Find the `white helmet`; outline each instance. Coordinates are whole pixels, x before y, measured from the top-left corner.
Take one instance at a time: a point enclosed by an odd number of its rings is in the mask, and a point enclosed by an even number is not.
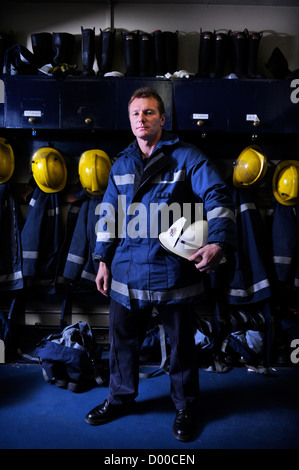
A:
[[[199,220],[191,224],[184,231],[183,228],[187,220],[185,217],[181,217],[165,232],[160,233],[158,238],[160,243],[166,250],[183,258],[187,259],[202,247],[206,245],[208,236],[208,222],[205,220]]]

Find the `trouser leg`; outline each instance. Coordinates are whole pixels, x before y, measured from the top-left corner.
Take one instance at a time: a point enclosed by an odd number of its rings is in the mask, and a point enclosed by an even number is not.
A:
[[[110,348],[110,376],[108,402],[112,403],[116,405],[132,401],[138,395],[139,371],[139,348],[152,310],[133,311],[128,309],[111,299],[109,320]]]
[[[194,319],[192,305],[168,305],[166,306],[159,306],[159,310],[165,330],[170,339],[171,351],[169,373],[171,384],[171,396],[177,410],[178,409],[185,409],[190,406],[194,405],[198,397],[199,390],[198,367],[196,359],[194,336]]]

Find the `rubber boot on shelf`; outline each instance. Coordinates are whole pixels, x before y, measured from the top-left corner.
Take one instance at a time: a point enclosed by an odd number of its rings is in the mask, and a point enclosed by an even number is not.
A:
[[[52,34],[48,32],[37,33],[31,34],[32,49],[37,66],[41,67],[46,64],[52,64],[53,60],[53,55],[54,55],[52,43]]]
[[[199,57],[198,68],[198,72],[197,76],[201,78],[205,78],[210,77],[211,67],[213,55],[214,47],[214,34],[209,31],[204,31],[206,32],[201,32],[200,37]]]
[[[215,32],[214,51],[214,55],[212,71],[212,76],[216,78],[220,78],[224,76],[227,62],[228,54],[228,35],[225,33]]]
[[[139,70],[140,76],[144,77],[151,76],[152,54],[153,56],[152,49],[152,37],[150,34],[141,32],[139,35]]]
[[[233,32],[231,36],[231,51],[232,71],[237,77],[242,78],[248,76],[248,32],[246,29],[242,32]]]
[[[289,69],[288,61],[282,52],[279,48],[280,47],[275,47],[265,65],[275,79],[284,79],[290,76],[292,72]]]
[[[13,44],[13,34],[11,31],[9,34],[0,32],[0,74],[5,73],[4,69],[5,55],[6,50],[10,48]]]
[[[155,30],[153,33],[153,53],[154,71],[154,75],[157,76],[164,76],[167,71],[165,65],[164,43],[163,38],[162,31],[160,30]]]
[[[101,31],[100,40],[100,46],[99,51],[100,51],[98,59],[99,75],[103,75],[107,73],[112,71],[113,60],[114,56],[115,40],[115,31],[107,30]]]
[[[168,73],[172,74],[177,70],[178,52],[178,33],[176,32],[172,32],[166,31],[162,33],[163,39],[164,54],[166,67],[166,73]]]
[[[83,71],[82,74],[84,76],[91,76],[95,75],[95,70],[94,72],[93,66],[95,58],[95,28],[92,29],[88,28],[84,29],[81,25],[81,36],[82,58]]]
[[[250,32],[248,36],[248,74],[249,78],[255,78],[258,76],[257,71],[257,63],[258,53],[260,42],[262,35],[262,33],[256,32]]]
[[[65,32],[59,33],[54,32],[52,36],[54,55],[53,61],[55,65],[64,64],[71,64],[73,59],[75,40],[74,35]]]
[[[123,41],[123,47],[125,63],[126,73],[125,71],[125,76],[139,76],[139,33],[130,32],[122,35]]]

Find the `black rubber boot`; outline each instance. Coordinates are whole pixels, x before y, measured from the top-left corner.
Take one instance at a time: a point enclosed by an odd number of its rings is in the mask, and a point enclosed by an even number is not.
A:
[[[108,30],[104,31],[101,30],[100,41],[100,46],[99,50],[100,50],[98,61],[99,75],[103,75],[108,72],[112,71],[112,67],[114,54],[115,42],[115,31]]]
[[[81,32],[82,38],[81,42],[82,48],[82,59],[83,69],[82,76],[91,76],[95,75],[93,68],[94,61],[95,57],[95,29],[88,29],[90,28],[84,29],[81,25]]]
[[[231,38],[231,52],[232,68],[232,72],[240,78],[248,76],[248,31],[244,30],[243,32],[236,32],[232,33]]]
[[[163,36],[161,30],[157,30],[153,32],[153,47],[154,69],[154,75],[157,76],[163,76],[167,72],[166,67],[165,61],[164,46]]]
[[[95,57],[95,28],[91,29],[90,28],[84,29],[81,26],[81,33],[82,37],[81,41],[82,53],[82,58],[83,70],[82,75],[86,76],[90,76],[95,75],[93,68],[94,61]]]
[[[226,33],[215,33],[214,52],[214,59],[213,61],[214,65],[212,68],[213,71],[212,76],[218,78],[220,78],[224,76],[227,61],[228,49],[228,37]]]
[[[139,34],[137,33],[130,32],[123,35],[123,47],[125,62],[126,71],[125,76],[139,76]]]
[[[265,64],[267,68],[271,73],[275,79],[283,79],[291,75],[291,70],[290,72],[288,62],[287,60],[281,51],[278,47],[275,47],[271,54],[271,55],[267,63]]]
[[[53,33],[52,38],[54,52],[54,56],[53,61],[56,66],[63,63],[68,64],[72,64],[73,55],[74,51],[75,39],[74,35],[64,32],[62,33]]]
[[[140,76],[144,77],[149,76],[151,75],[152,51],[152,37],[150,34],[146,33],[140,33],[139,36],[139,68]]]
[[[210,76],[212,59],[213,55],[214,45],[214,33],[207,31],[201,32],[200,36],[199,59],[198,68],[198,72],[197,76],[200,77],[205,78]]]
[[[40,67],[46,64],[52,64],[53,60],[53,55],[54,55],[52,43],[52,34],[48,32],[42,32],[40,33],[36,33],[31,35],[32,48],[35,60],[38,67]]]
[[[262,35],[262,33],[254,32],[250,32],[248,38],[248,77],[253,78],[257,77],[257,63],[258,51],[260,42]]]
[[[0,74],[4,73],[3,70],[4,63],[5,51],[10,48],[13,44],[13,38],[12,40],[13,35],[11,31],[9,34],[0,32]]]
[[[166,31],[162,33],[163,39],[164,54],[166,67],[166,73],[170,73],[172,74],[176,71],[177,67],[178,53],[178,36],[177,32],[170,32]]]

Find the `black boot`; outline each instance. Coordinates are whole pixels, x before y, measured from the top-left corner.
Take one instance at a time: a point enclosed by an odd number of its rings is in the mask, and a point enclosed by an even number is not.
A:
[[[53,43],[54,55],[53,61],[55,65],[64,64],[72,64],[73,55],[74,51],[75,39],[74,35],[64,32],[62,33],[53,33],[52,38]]]
[[[32,48],[35,60],[38,67],[40,67],[46,64],[52,64],[53,60],[53,57],[52,34],[47,32],[42,32],[40,33],[36,33],[31,35]]]
[[[138,39],[139,34],[131,32],[129,33],[123,34],[123,47],[125,62],[126,71],[125,76],[139,76],[139,37]]]
[[[84,29],[81,25],[82,43],[81,41],[82,47],[82,59],[83,69],[82,76],[91,76],[95,75],[93,68],[94,61],[95,57],[95,29],[88,29],[90,28]]]
[[[200,37],[199,59],[198,68],[198,72],[197,76],[200,77],[205,78],[210,76],[210,71],[213,54],[214,44],[214,33],[207,31],[205,32],[201,32]]]
[[[13,45],[12,32],[8,34],[6,33],[1,33],[0,31],[0,74],[5,73],[3,70],[4,64],[5,51],[11,47]]]
[[[154,69],[154,75],[157,76],[164,76],[167,71],[165,65],[164,43],[163,38],[162,32],[159,30],[157,30],[153,32],[153,47]]]
[[[226,62],[227,64],[228,44],[228,37],[226,33],[215,33],[214,54],[214,65],[212,68],[213,71],[212,76],[218,78],[224,77]]]
[[[139,36],[139,56],[140,76],[144,77],[149,76],[151,75],[151,71],[152,49],[152,38],[150,34],[146,33],[140,33]]]
[[[106,30],[105,32],[101,30],[100,41],[100,51],[98,60],[99,74],[103,75],[108,72],[112,71],[112,67],[114,54],[115,40],[115,31]]]
[[[164,54],[166,67],[166,73],[170,73],[172,74],[176,71],[177,67],[178,51],[178,36],[177,32],[169,32],[167,31],[162,33],[163,39]]]
[[[242,32],[236,32],[232,33],[231,38],[231,52],[232,68],[232,72],[240,78],[247,76],[248,68],[248,32],[246,29]]]
[[[290,76],[291,72],[289,68],[288,62],[286,58],[278,47],[275,47],[271,54],[271,55],[267,63],[265,64],[267,68],[271,73],[275,79],[285,79],[285,78]]]
[[[257,75],[257,63],[258,51],[260,42],[262,35],[262,33],[255,32],[251,32],[248,37],[248,74],[250,78],[255,78]]]

